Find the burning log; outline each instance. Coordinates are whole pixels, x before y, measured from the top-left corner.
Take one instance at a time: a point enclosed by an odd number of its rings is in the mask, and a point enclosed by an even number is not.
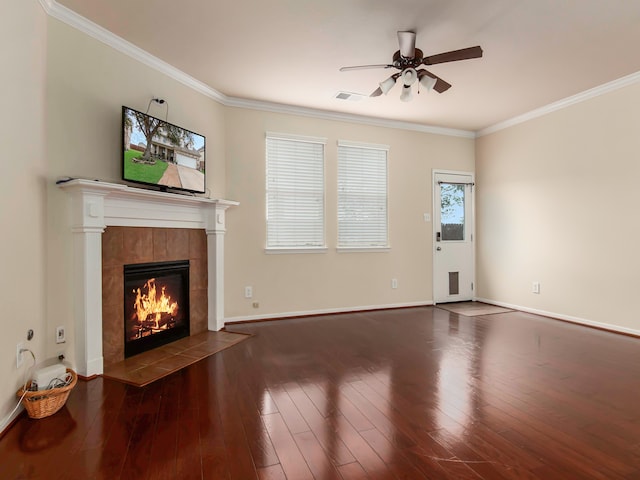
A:
[[[171,324],[176,324],[175,317],[171,313],[165,312],[157,312],[159,313],[150,314],[145,321],[141,322],[142,327],[150,328],[156,330],[160,330],[164,329],[171,328]]]

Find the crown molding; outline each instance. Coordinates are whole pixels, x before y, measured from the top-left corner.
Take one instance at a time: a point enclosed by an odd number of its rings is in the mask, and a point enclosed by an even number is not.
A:
[[[475,138],[475,132],[472,131],[425,125],[408,122],[397,121],[372,117],[328,111],[311,108],[303,107],[230,97],[226,97],[225,106],[242,108],[303,116],[335,121],[339,121],[362,124],[381,127],[415,131],[434,134],[467,138]]]
[[[582,92],[515,117],[480,130],[476,132],[476,137],[481,137],[525,122],[571,106],[640,82],[640,71],[626,76]]]
[[[158,71],[225,106],[242,108],[353,123],[449,136],[468,138],[475,138],[488,135],[565,108],[636,83],[640,82],[640,71],[517,116],[477,131],[464,130],[433,126],[330,111],[227,96],[193,77],[165,62],[62,5],[55,0],[38,0],[42,7],[48,15],[78,30],[153,69]]]
[[[139,62],[164,74],[202,94],[223,104],[226,97],[219,92],[205,84],[120,37],[53,0],[39,0],[45,11],[48,15],[78,30],[128,56]]]
[[[147,66],[156,70],[225,106],[296,115],[323,119],[422,132],[450,136],[469,138],[475,138],[475,133],[471,131],[432,126],[370,117],[274,103],[233,97],[229,97],[158,58],[53,0],[39,0],[42,7],[48,15],[78,30]]]

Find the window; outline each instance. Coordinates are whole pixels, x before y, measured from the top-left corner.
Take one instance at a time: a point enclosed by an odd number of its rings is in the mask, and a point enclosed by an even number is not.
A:
[[[324,139],[267,133],[266,143],[267,245],[267,250],[287,252],[292,250],[299,251],[325,249],[324,222]]]
[[[359,144],[341,141],[338,144],[338,248],[365,249],[388,248],[387,180],[387,160],[388,146]]]
[[[465,241],[465,184],[438,182],[440,189],[441,210],[440,215],[442,241]]]

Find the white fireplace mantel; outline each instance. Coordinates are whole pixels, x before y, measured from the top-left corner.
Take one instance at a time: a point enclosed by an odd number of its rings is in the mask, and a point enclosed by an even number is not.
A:
[[[75,179],[59,185],[71,197],[71,230],[74,236],[74,257],[73,276],[76,365],[79,374],[87,377],[103,374],[102,333],[102,234],[108,226],[205,229],[207,236],[208,270],[208,329],[216,331],[224,327],[224,253],[225,213],[230,206],[238,206],[238,202],[154,191],[98,181]]]

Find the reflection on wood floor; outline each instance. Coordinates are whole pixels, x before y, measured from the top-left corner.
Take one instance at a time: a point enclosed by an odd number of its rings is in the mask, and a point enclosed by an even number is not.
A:
[[[640,478],[640,364],[637,360],[640,340],[518,312],[471,318],[429,306],[237,325],[232,330],[255,334],[252,338],[140,389],[102,378],[78,384],[62,411],[47,419],[33,420],[23,417],[0,439],[0,478],[87,479],[292,479],[621,479]]]

